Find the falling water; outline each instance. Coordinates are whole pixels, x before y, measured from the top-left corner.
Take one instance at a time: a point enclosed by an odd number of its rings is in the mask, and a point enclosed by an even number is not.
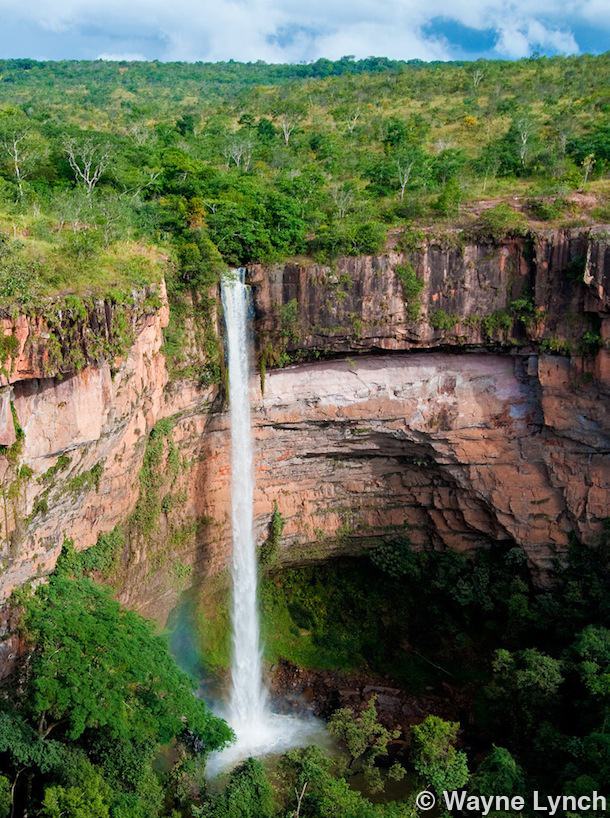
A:
[[[257,567],[253,520],[254,477],[249,374],[249,355],[250,351],[248,319],[250,310],[249,289],[244,282],[245,270],[239,269],[223,280],[221,287],[227,339],[231,441],[231,491],[233,547],[232,570],[233,591],[232,608],[232,651],[231,688],[228,712],[224,714],[236,735],[236,742],[223,752],[212,755],[208,763],[208,774],[213,775],[248,756],[282,752],[291,747],[305,745],[313,741],[324,743],[325,732],[315,720],[306,721],[272,713],[267,704],[267,692],[263,682],[259,614],[257,600]]]
[[[256,552],[253,528],[253,502],[254,484],[249,383],[249,354],[248,331],[249,291],[244,282],[244,270],[238,270],[239,278],[227,279],[222,286],[222,299],[226,324],[231,428],[232,518],[233,547],[232,568],[233,589],[232,610],[233,647],[231,676],[232,682],[229,715],[230,722],[239,739],[257,738],[266,721],[266,692],[263,685],[257,597],[257,575]]]

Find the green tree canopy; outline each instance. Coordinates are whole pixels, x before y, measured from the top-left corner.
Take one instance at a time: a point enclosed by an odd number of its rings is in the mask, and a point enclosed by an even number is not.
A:
[[[430,714],[424,722],[412,728],[412,760],[416,770],[423,780],[439,794],[445,791],[457,789],[465,786],[469,776],[466,755],[454,747],[460,725],[456,722],[449,722]]]
[[[43,737],[61,723],[72,739],[76,739],[88,728],[107,728],[113,737],[146,736],[160,743],[167,742],[188,727],[210,750],[221,748],[230,741],[232,734],[226,724],[212,715],[204,702],[193,697],[195,682],[180,669],[169,654],[165,640],[154,633],[151,624],[135,613],[124,609],[112,598],[110,592],[87,579],[72,579],[57,573],[28,601],[23,622],[24,631],[34,647],[27,675],[28,705]]]

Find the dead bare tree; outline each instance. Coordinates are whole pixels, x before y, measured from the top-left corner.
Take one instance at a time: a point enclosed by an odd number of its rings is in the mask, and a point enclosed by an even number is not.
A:
[[[136,144],[140,146],[144,144],[147,140],[149,136],[149,132],[147,128],[143,124],[139,123],[134,123],[131,127],[129,133],[130,136]]]
[[[405,190],[410,178],[415,163],[415,159],[408,161],[401,161],[400,158],[397,162],[397,169],[401,192],[400,197],[402,202],[404,199]]]
[[[337,208],[338,215],[342,219],[345,217],[351,206],[353,201],[353,195],[351,191],[339,186],[334,186],[330,192],[333,200]]]
[[[228,142],[223,150],[223,154],[227,162],[227,169],[230,165],[232,160],[237,167],[243,167],[246,171],[249,169],[252,157],[253,147],[253,143],[251,139],[235,138]]]
[[[25,144],[30,134],[29,128],[24,130],[5,135],[2,141],[2,146],[4,150],[9,156],[18,185],[19,197],[22,198],[24,193],[23,186],[23,181],[27,177],[24,169],[25,149]]]
[[[294,130],[297,124],[298,120],[294,117],[288,114],[284,114],[280,116],[280,124],[286,145],[288,145],[290,137]]]
[[[291,818],[300,818],[300,812],[303,800],[308,784],[307,780],[303,785],[300,794],[296,787],[294,791],[296,798],[296,808],[293,812]]]
[[[361,113],[361,111],[359,107],[347,110],[344,115],[344,121],[350,135],[354,130]]]
[[[582,166],[584,172],[583,176],[583,180],[582,187],[584,191],[585,189],[591,172],[595,164],[595,157],[594,153],[590,153],[583,159]]]
[[[519,154],[522,167],[525,167],[528,149],[528,144],[532,129],[532,124],[527,118],[521,118],[517,123],[517,130],[519,137]]]
[[[473,88],[476,91],[484,76],[483,72],[478,68],[473,70],[471,77]]]
[[[89,141],[79,144],[73,140],[69,140],[64,145],[64,149],[68,157],[68,160],[77,180],[81,182],[85,188],[89,200],[94,189],[108,165],[109,159],[109,151],[107,147],[100,147]]]

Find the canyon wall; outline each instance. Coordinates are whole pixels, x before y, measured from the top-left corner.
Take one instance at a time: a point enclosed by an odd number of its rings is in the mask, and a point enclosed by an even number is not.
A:
[[[252,383],[257,479],[255,510],[258,539],[265,539],[275,500],[286,521],[281,559],[291,563],[362,551],[383,537],[408,536],[416,547],[469,549],[501,540],[524,546],[533,569],[542,577],[554,558],[565,551],[572,532],[585,542],[595,542],[608,511],[608,348],[608,240],[605,232],[573,229],[498,242],[465,242],[450,236],[425,238],[417,247],[376,257],[341,259],[333,269],[309,263],[251,267],[247,272],[254,292],[257,359],[264,364],[262,376]],[[57,353],[57,335],[67,323],[48,327],[43,316],[4,318],[4,336],[18,339],[6,347],[0,405],[1,472],[3,488],[1,595],[5,600],[13,588],[52,570],[66,537],[81,551],[95,545],[99,535],[120,527],[124,544],[109,577],[123,602],[163,621],[183,589],[225,566],[230,549],[228,420],[219,387],[190,377],[170,377],[161,345],[170,313],[163,288],[153,309],[150,297],[128,315],[129,344],[112,356],[94,340],[108,337],[113,318],[111,305],[100,305],[64,337],[81,348],[77,367]],[[405,298],[404,270],[421,280],[416,300]]]
[[[253,265],[249,270],[255,294],[257,338],[261,354],[269,344],[276,358],[283,352],[282,360],[298,361],[368,351],[445,348],[540,349],[577,355],[582,352],[585,333],[610,335],[609,304],[610,234],[606,228],[577,229],[567,228],[499,241],[488,239],[471,240],[458,230],[440,235],[417,233],[406,241],[413,249],[399,250],[401,242],[382,257],[341,258],[333,267],[317,264]],[[413,279],[421,281],[419,292],[413,292]],[[407,277],[406,289],[397,270]]]

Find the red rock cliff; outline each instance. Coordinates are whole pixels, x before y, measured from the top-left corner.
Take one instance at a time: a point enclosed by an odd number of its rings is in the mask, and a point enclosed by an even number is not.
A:
[[[292,562],[325,557],[337,551],[357,552],[381,538],[406,532],[417,547],[469,549],[508,539],[525,547],[533,568],[543,572],[555,555],[565,550],[570,533],[593,543],[608,512],[608,354],[607,237],[601,231],[573,230],[538,235],[536,239],[460,246],[434,240],[408,253],[340,261],[335,270],[313,265],[254,266],[249,272],[255,294],[258,355],[272,347],[269,363],[310,360],[266,372],[263,396],[258,380],[252,384],[257,467],[256,516],[259,538],[264,539],[275,500],[286,519],[282,558]],[[15,414],[23,435],[2,459],[3,497],[1,594],[5,597],[15,586],[51,571],[66,536],[83,550],[119,523],[126,532],[126,547],[114,579],[123,601],[163,620],[183,587],[224,566],[229,552],[229,474],[227,418],[216,388],[170,379],[161,350],[168,306],[162,291],[162,308],[141,310],[132,318],[133,342],[125,354],[98,360],[86,344],[77,372],[50,358],[43,319],[5,319],[5,335],[15,334],[19,343],[5,363],[5,384],[0,399],[0,434],[7,447],[16,440]],[[423,282],[416,313],[406,300],[395,266],[407,263]],[[157,434],[158,447],[147,477],[140,474],[153,428],[164,417],[173,420]]]

